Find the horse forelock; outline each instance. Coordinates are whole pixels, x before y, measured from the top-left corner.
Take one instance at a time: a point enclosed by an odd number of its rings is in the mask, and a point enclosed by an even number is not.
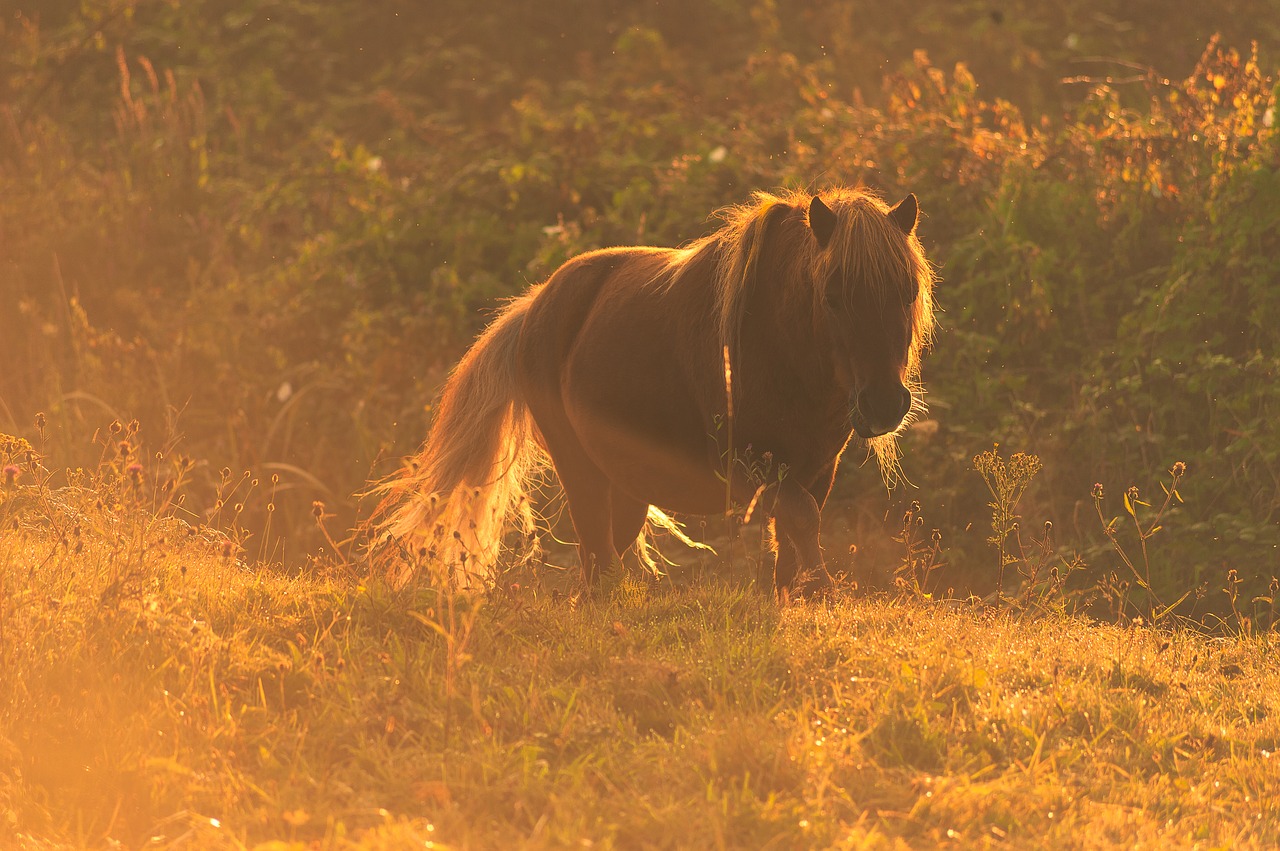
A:
[[[716,251],[714,283],[719,311],[718,326],[721,342],[734,352],[748,291],[766,245],[782,260],[777,278],[769,283],[782,288],[789,297],[810,300],[816,310],[821,309],[826,281],[837,268],[843,268],[849,279],[865,282],[875,300],[900,299],[904,282],[914,281],[918,294],[911,306],[913,327],[908,369],[909,377],[918,377],[920,357],[931,341],[935,323],[933,297],[934,273],[915,234],[904,236],[887,215],[891,208],[878,196],[865,190],[840,186],[817,194],[836,215],[837,225],[826,250],[819,246],[807,224],[807,210],[813,196],[805,191],[755,192],[750,203],[724,208],[715,215],[725,223],[718,231],[688,247],[690,254],[708,250]]]

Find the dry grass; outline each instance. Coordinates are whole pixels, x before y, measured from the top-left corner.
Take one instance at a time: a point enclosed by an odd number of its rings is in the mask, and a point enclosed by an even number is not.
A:
[[[125,505],[103,505],[18,485],[7,489],[0,552],[0,845],[7,847],[249,847],[276,840],[308,847],[678,847],[696,848],[1213,846],[1268,847],[1280,840],[1280,704],[1275,636],[1223,639],[936,603],[853,597],[786,607],[720,580],[654,588],[624,580],[608,600],[574,605],[529,585],[480,599],[442,597],[428,587],[401,591],[339,573],[294,575],[236,561],[221,538]]]

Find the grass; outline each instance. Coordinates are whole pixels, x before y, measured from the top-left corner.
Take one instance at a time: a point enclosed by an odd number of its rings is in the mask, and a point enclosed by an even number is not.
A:
[[[652,586],[623,580],[608,599],[578,604],[528,582],[482,598],[448,597],[426,587],[398,591],[337,569],[287,574],[268,565],[240,563],[219,535],[122,506],[46,489],[42,510],[21,512],[22,487],[9,486],[0,541],[0,845],[7,847],[299,847],[602,848],[1051,847],[1145,846],[1268,847],[1280,840],[1280,663],[1274,634],[1213,639],[1193,632],[1110,626],[1052,614],[1025,616],[966,604],[851,595],[784,607],[723,576]]]

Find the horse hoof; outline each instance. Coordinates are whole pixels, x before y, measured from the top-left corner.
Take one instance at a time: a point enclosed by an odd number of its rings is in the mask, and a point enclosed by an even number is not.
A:
[[[824,570],[818,570],[800,577],[791,585],[777,588],[776,592],[780,598],[812,600],[824,600],[830,598],[834,591],[834,584],[829,574]]]
[[[800,587],[801,596],[808,599],[827,599],[831,597],[835,589],[834,582],[826,570],[820,570],[807,577]]]

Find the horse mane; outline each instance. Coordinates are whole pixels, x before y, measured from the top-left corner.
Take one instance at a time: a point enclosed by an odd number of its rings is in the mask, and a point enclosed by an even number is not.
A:
[[[870,447],[878,459],[887,484],[892,485],[900,475],[896,437],[924,413],[920,368],[922,353],[931,345],[935,324],[933,289],[935,274],[915,233],[906,237],[888,217],[890,207],[880,196],[863,189],[836,187],[817,193],[838,220],[827,249],[820,248],[808,225],[807,212],[813,195],[804,191],[754,192],[749,203],[725,207],[715,214],[723,223],[719,229],[678,251],[674,263],[687,264],[710,253],[714,256],[713,286],[717,308],[716,329],[722,347],[728,347],[731,362],[735,361],[749,292],[754,285],[766,245],[783,254],[780,279],[769,281],[793,298],[809,299],[814,311],[821,310],[825,283],[834,269],[843,267],[848,277],[872,283],[874,298],[900,300],[903,294],[896,289],[904,280],[916,282],[918,294],[912,305],[912,334],[904,383],[912,392],[912,410],[896,432],[870,440]]]

